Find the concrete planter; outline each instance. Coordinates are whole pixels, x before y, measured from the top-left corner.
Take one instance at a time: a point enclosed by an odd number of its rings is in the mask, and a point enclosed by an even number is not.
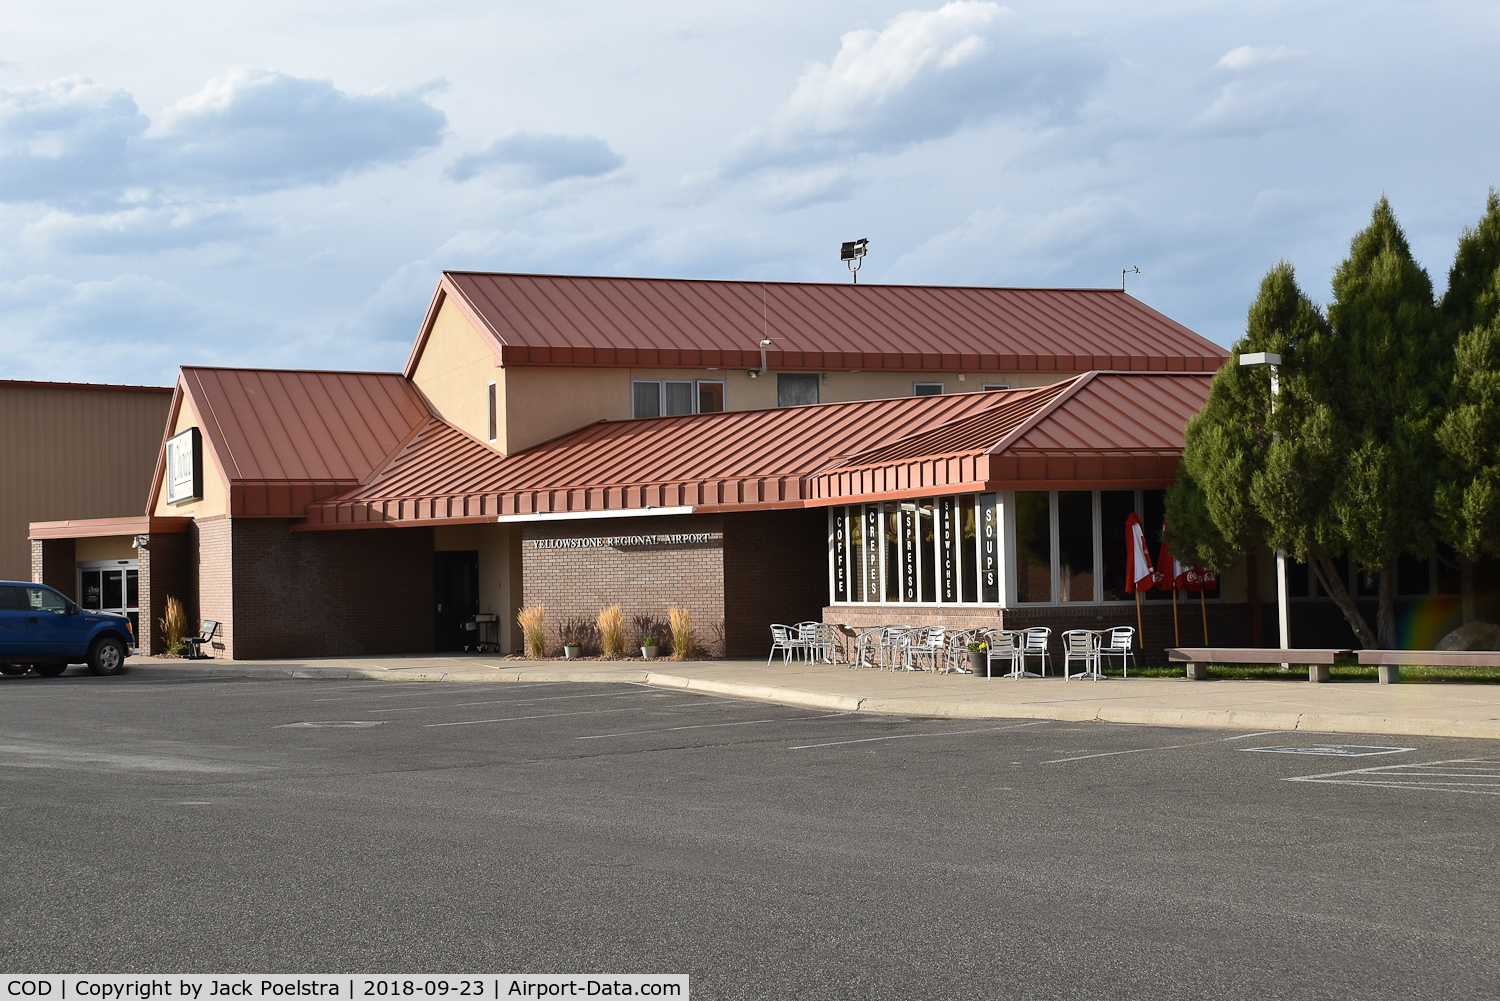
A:
[[[978,677],[989,677],[988,651],[967,651],[969,667],[973,674]]]
[[[647,660],[651,660],[655,659],[660,648],[656,646],[652,646],[648,647],[644,646],[640,648],[643,659]]]
[[[571,660],[581,658],[581,647],[576,645],[565,645],[564,650],[565,658]]]

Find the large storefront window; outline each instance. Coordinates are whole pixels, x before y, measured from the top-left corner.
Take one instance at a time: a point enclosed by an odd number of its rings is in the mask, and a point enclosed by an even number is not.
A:
[[[939,604],[998,603],[1000,591],[1000,519],[997,494],[987,493],[832,508],[830,530],[830,567],[835,602]]]
[[[1158,559],[1162,536],[1163,490],[1062,491],[1015,491],[1002,502],[998,493],[971,494],[832,508],[829,536],[831,588],[835,603],[996,605],[1005,592],[1007,604],[1075,604],[1134,600],[1126,588],[1127,517],[1141,516],[1152,560]],[[1170,593],[1151,591],[1147,599],[1170,600]],[[1012,575],[1009,591],[1003,591],[1002,577]],[[1012,531],[1013,547],[1006,549],[1003,540]],[[1426,582],[1414,569],[1407,576]],[[1217,586],[1206,597],[1218,598]]]

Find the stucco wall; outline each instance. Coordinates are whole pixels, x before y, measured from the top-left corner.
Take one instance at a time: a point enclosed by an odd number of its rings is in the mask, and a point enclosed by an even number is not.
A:
[[[168,504],[166,498],[167,485],[164,478],[152,503],[152,513],[161,516],[204,518],[222,516],[228,513],[226,483],[223,468],[207,434],[202,432],[203,425],[189,398],[185,394],[170,433],[174,435],[193,427],[198,427],[202,436],[202,455],[204,467],[202,474],[203,497],[199,500]]]

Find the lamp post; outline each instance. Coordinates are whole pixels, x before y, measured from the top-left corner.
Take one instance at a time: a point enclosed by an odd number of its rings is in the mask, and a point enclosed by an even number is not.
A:
[[[1285,550],[1277,549],[1276,554],[1278,620],[1281,649],[1290,649],[1289,592]],[[1282,361],[1281,354],[1270,352],[1239,354],[1239,365],[1253,367],[1265,365],[1269,367],[1271,396],[1270,403],[1270,414],[1274,418],[1279,391],[1279,366]]]

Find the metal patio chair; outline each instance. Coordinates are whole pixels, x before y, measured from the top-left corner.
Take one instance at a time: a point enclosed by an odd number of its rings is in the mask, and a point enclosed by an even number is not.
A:
[[[947,631],[942,627],[922,627],[908,633],[909,643],[908,670],[921,670],[924,662],[933,673],[939,673],[940,669],[945,669],[948,661]]]
[[[782,651],[784,664],[789,664],[791,657],[796,651],[805,649],[798,633],[793,627],[781,624],[770,625],[773,640],[773,644],[767,663],[768,668],[778,650]]]
[[[1096,681],[1103,677],[1100,665],[1101,634],[1096,630],[1075,629],[1066,631],[1061,634],[1064,646],[1064,681],[1078,678],[1089,678]],[[1071,664],[1076,661],[1082,662],[1084,669],[1074,674],[1071,670]]]
[[[853,627],[855,635],[852,652],[849,662],[850,669],[868,667],[881,668],[880,653],[880,642],[885,627],[880,626],[872,627]]]
[[[1050,658],[1049,648],[1051,629],[1047,627],[1030,627],[1021,632],[1022,643],[1021,654],[1021,673],[1016,676],[1045,677]],[[1030,657],[1037,657],[1040,662],[1040,674],[1024,670]]]
[[[1123,677],[1128,678],[1128,664],[1134,660],[1135,627],[1119,626],[1108,630],[1099,652],[1101,658],[1112,657],[1119,657]]]
[[[987,657],[989,664],[988,676],[992,680],[995,676],[995,665],[999,663],[1007,665],[1007,671],[1001,676],[1011,678],[1019,678],[1025,674],[1022,653],[1022,636],[1016,632],[1000,629],[982,631],[983,640],[988,646]]]
[[[912,627],[904,625],[889,625],[882,630],[880,640],[880,660],[882,669],[888,668],[893,671],[908,668],[909,654],[909,634],[913,631]]]

